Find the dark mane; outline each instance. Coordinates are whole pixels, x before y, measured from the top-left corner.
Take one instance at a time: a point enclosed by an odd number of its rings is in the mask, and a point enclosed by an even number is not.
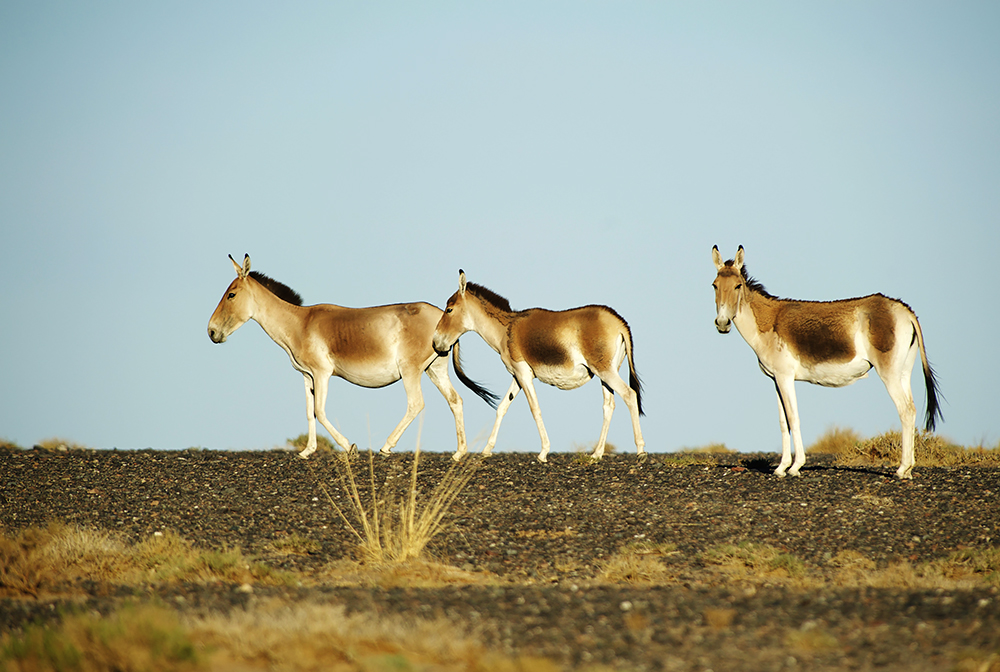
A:
[[[469,281],[466,285],[466,291],[483,300],[501,310],[508,312],[513,312],[508,300],[491,290],[481,285]]]
[[[754,292],[758,293],[767,298],[775,299],[778,298],[770,294],[762,284],[750,276],[745,265],[741,269],[741,273],[747,288]],[[727,265],[731,263],[727,261]]]
[[[271,278],[257,271],[250,271],[249,276],[253,278],[278,298],[297,306],[302,306],[302,300],[299,294],[286,285]]]

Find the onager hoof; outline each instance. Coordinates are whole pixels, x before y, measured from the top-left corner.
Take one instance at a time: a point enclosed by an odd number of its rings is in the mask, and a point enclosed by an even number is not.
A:
[[[380,454],[384,456],[388,456],[392,454],[391,449],[387,447],[384,447],[380,449]]]
[[[452,454],[452,457],[453,461],[458,462],[463,458],[466,453],[464,451],[462,452],[456,451],[456,452]]]
[[[644,463],[648,461],[649,457],[648,453],[644,451],[637,454],[637,461],[640,463]]]
[[[546,455],[542,454],[540,454],[536,457],[537,461],[544,464],[547,463],[547,459]]]
[[[308,459],[310,455],[316,451],[316,447],[306,447],[296,455],[300,458],[304,459]]]
[[[353,458],[358,456],[359,452],[357,445],[352,443],[350,447],[346,452],[349,457]]]

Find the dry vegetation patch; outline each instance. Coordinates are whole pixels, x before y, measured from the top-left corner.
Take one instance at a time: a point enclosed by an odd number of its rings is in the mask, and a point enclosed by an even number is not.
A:
[[[836,464],[840,466],[893,466],[899,463],[901,456],[901,434],[897,431],[890,431],[865,440],[853,430],[833,427],[820,436],[807,450],[812,453],[832,454],[837,457]],[[1000,466],[1000,443],[992,448],[982,445],[966,447],[954,443],[939,435],[924,431],[917,431],[915,446],[916,466],[921,467],[984,466],[993,468]]]

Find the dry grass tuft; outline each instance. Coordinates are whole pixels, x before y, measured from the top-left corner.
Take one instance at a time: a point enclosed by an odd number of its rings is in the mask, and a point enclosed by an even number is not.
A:
[[[709,455],[716,454],[735,454],[737,451],[730,449],[723,443],[712,443],[704,446],[689,448],[684,448],[680,451],[686,453]]]
[[[958,466],[984,466],[995,467],[1000,466],[1000,444],[994,447],[977,446],[968,448],[955,444],[940,436],[929,432],[919,431],[916,436],[915,449],[916,465],[925,467]],[[869,439],[858,441],[847,449],[838,453],[837,464],[843,466],[865,466],[870,465],[893,466],[899,463],[901,455],[901,433],[897,431],[890,431]]]
[[[722,544],[709,549],[701,554],[701,560],[708,566],[718,567],[723,572],[737,578],[763,580],[786,579],[802,579],[806,573],[806,567],[802,560],[793,555],[781,551],[767,544],[744,541],[737,544]]]
[[[0,666],[11,672],[61,670],[111,670],[152,672],[194,670],[202,666],[196,647],[174,612],[155,606],[129,606],[107,617],[92,612],[67,616],[61,623],[53,626],[31,625],[20,635],[6,634],[0,642]]]
[[[651,584],[662,585],[676,582],[676,577],[663,562],[664,558],[679,554],[674,544],[666,543],[661,544],[645,541],[641,541],[628,544],[620,549],[606,561],[602,563],[597,577],[598,581],[611,583],[642,584]]]
[[[476,473],[481,461],[478,456],[467,455],[459,462],[453,464],[425,502],[418,501],[418,473],[420,450],[418,441],[406,490],[399,496],[391,473],[380,490],[375,482],[374,452],[369,450],[368,479],[364,489],[358,484],[349,456],[338,453],[336,459],[339,465],[338,478],[351,506],[346,513],[321,485],[328,501],[357,540],[364,564],[376,565],[400,563],[421,557],[430,541],[442,531],[451,505]]]
[[[317,451],[322,452],[333,452],[337,450],[331,440],[322,434],[317,434]],[[308,442],[308,434],[303,433],[293,439],[287,440],[288,446],[299,452],[305,448]]]
[[[65,439],[53,437],[39,442],[33,448],[44,450],[61,452],[72,451],[89,450],[89,447]]]
[[[218,582],[254,582],[272,585],[288,585],[291,581],[291,574],[274,570],[263,564],[246,559],[238,549],[208,550],[199,549],[172,532],[157,533],[134,545],[128,545],[119,534],[58,523],[51,523],[45,528],[28,528],[12,536],[4,534],[0,538],[0,592],[32,595],[61,589],[80,581],[92,581],[104,584],[129,585],[183,582],[207,583]]]
[[[837,427],[830,427],[812,445],[807,448],[807,453],[820,454],[843,455],[849,454],[854,450],[856,445],[863,441],[862,437],[854,430]]]
[[[14,442],[4,438],[0,438],[0,450],[19,451],[23,450],[23,448]]]

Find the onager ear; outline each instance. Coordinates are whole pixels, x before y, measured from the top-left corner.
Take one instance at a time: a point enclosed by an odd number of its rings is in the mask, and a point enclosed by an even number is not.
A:
[[[712,251],[712,257],[717,271],[721,271],[724,266],[725,265],[717,246],[713,246]]]
[[[459,291],[460,295],[464,296],[466,289],[466,283],[467,285],[466,276],[463,269],[458,270],[460,274],[459,283]]]
[[[245,254],[244,262],[242,266],[236,262],[230,253],[229,258],[234,266],[238,275],[241,279],[245,279],[249,273],[250,269],[250,260],[249,256]]]
[[[741,270],[744,264],[744,249],[742,245],[740,245],[736,254],[734,258],[734,266],[737,270]]]

